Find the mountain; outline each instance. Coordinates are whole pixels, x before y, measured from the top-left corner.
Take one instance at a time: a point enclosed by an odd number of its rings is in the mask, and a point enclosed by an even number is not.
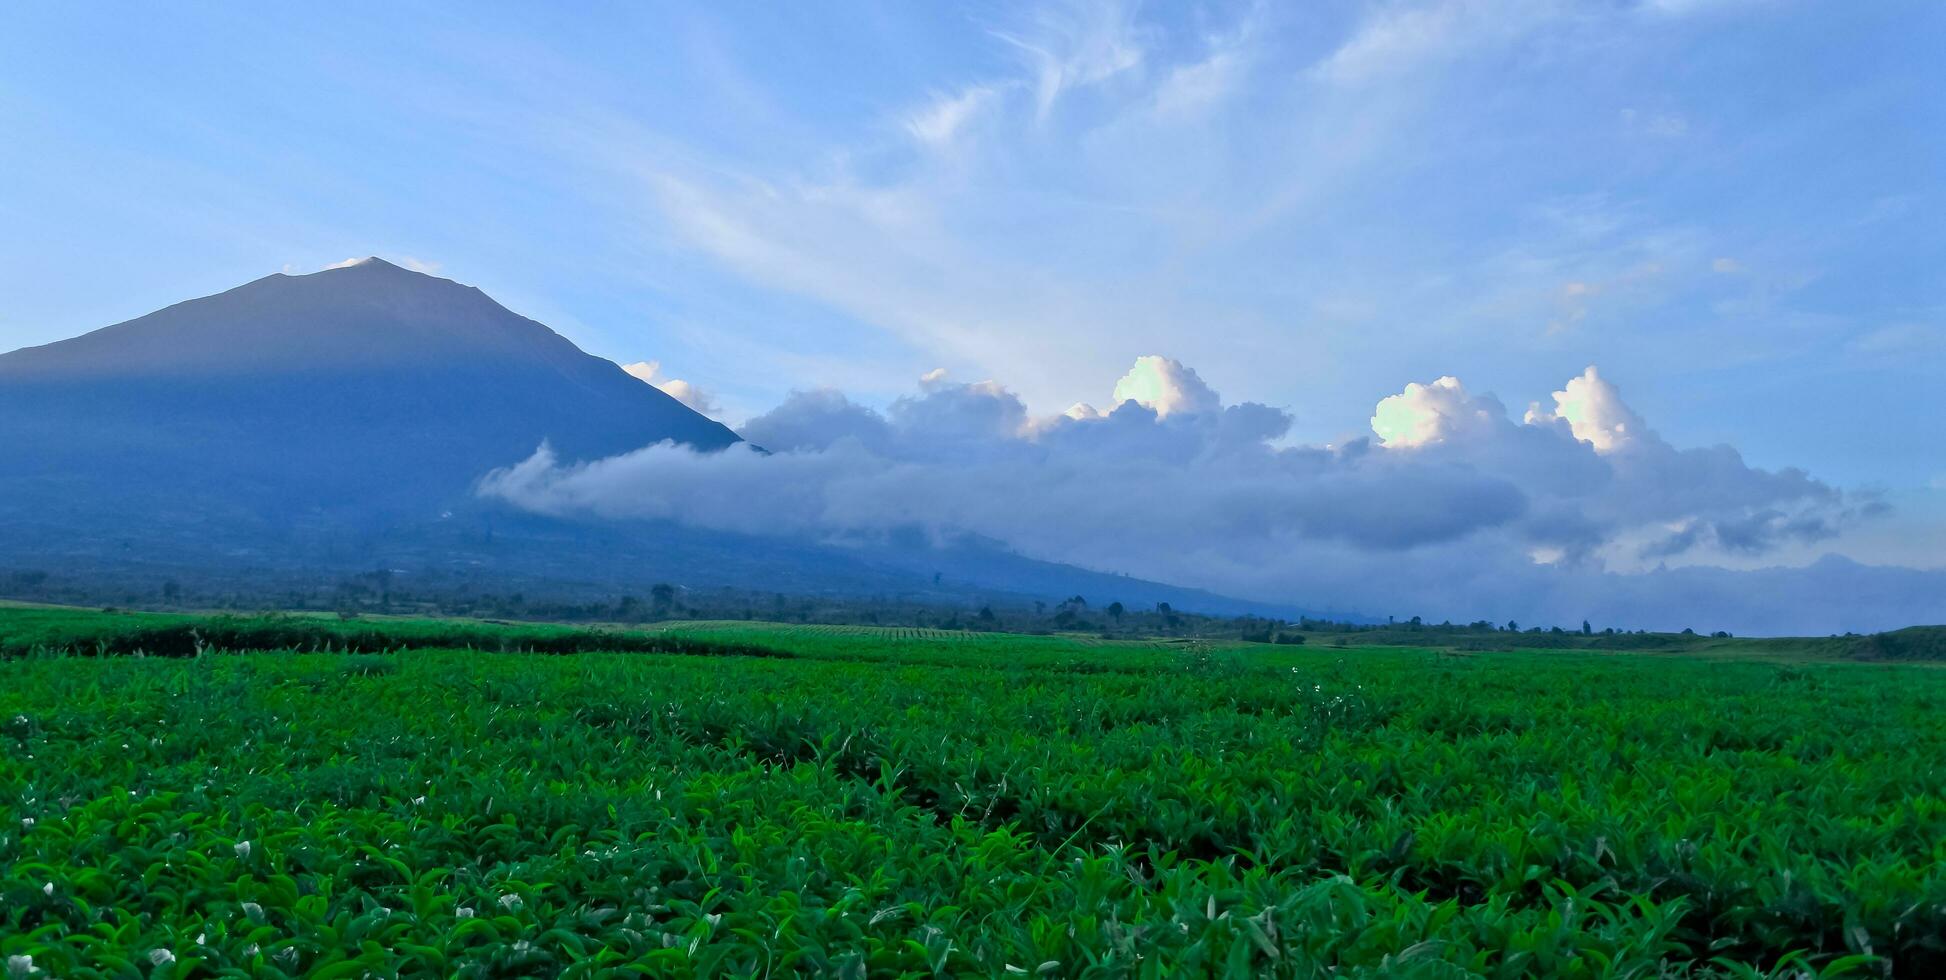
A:
[[[68,340],[0,355],[0,590],[12,575],[94,584],[102,597],[150,595],[164,581],[194,582],[231,596],[267,598],[383,568],[443,590],[590,596],[642,590],[652,583],[834,596],[883,596],[930,603],[1085,596],[1222,613],[1296,611],[1023,558],[983,541],[943,547],[909,540],[849,548],[710,532],[663,523],[605,523],[540,517],[474,495],[481,476],[527,458],[545,441],[563,461],[593,460],[669,439],[709,451],[740,441],[733,432],[475,289],[371,259],[305,276],[274,275]]]
[[[466,496],[479,475],[530,455],[544,440],[570,460],[603,457],[669,438],[710,450],[738,442],[736,434],[475,289],[373,259],[307,276],[275,275],[57,343],[0,356],[0,501],[106,517],[221,511],[233,518],[261,517],[281,521],[325,513],[351,524],[431,518]]]

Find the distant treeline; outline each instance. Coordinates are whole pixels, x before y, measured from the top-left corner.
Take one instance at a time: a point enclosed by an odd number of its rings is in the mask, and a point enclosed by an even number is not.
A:
[[[934,595],[839,596],[730,589],[691,589],[666,582],[636,591],[560,591],[558,587],[542,594],[429,587],[383,570],[351,575],[309,588],[266,589],[239,582],[163,579],[156,583],[111,587],[79,584],[41,571],[0,572],[0,597],[74,605],[103,605],[150,611],[191,610],[250,614],[268,611],[493,619],[536,622],[634,625],[679,620],[736,620],[821,625],[877,626],[1020,633],[1090,633],[1113,638],[1169,637],[1301,642],[1295,622],[1254,617],[1216,616],[1172,608],[1169,603],[1137,607],[1109,598],[1095,600],[1079,595],[1056,601],[1004,593],[973,601]]]
[[[48,610],[29,619],[22,610],[5,617],[9,625],[0,631],[0,656],[14,657],[34,654],[192,656],[206,650],[286,650],[312,652],[382,653],[402,650],[448,648],[556,654],[580,652],[635,652],[709,656],[790,657],[789,652],[754,644],[684,636],[532,625],[412,620],[384,621],[338,621],[303,616],[213,617],[163,623],[150,616],[109,617],[91,613]]]
[[[663,582],[638,591],[529,594],[406,585],[402,576],[378,570],[339,578],[312,588],[256,592],[240,585],[187,587],[174,580],[118,592],[120,607],[154,611],[191,610],[234,614],[230,621],[251,624],[243,639],[252,647],[310,648],[314,619],[266,617],[267,611],[336,614],[342,622],[327,641],[355,651],[418,646],[500,648],[508,633],[446,624],[400,633],[395,618],[500,620],[530,626],[513,641],[519,648],[549,653],[567,649],[660,649],[670,638],[629,634],[628,628],[676,620],[733,620],[831,626],[875,626],[1030,634],[1086,634],[1115,639],[1177,638],[1291,644],[1430,646],[1467,651],[1534,649],[1691,652],[1733,639],[1727,631],[1646,632],[1582,624],[1547,627],[1510,622],[1428,623],[1417,617],[1380,623],[1313,617],[1220,616],[1175,609],[1166,602],[1144,607],[1076,595],[1056,602],[1002,594],[980,603],[925,595],[836,596],[801,595],[733,589],[690,589]],[[1941,630],[1917,629],[1864,637],[1852,635],[1790,641],[1808,654],[1845,659],[1946,659]],[[104,596],[37,571],[0,572],[0,596],[77,605],[99,603]],[[205,619],[198,634],[171,632],[100,638],[103,650],[118,653],[137,641],[151,652],[175,652],[219,644]],[[616,629],[570,633],[571,626],[541,624],[598,624]],[[13,650],[0,639],[0,654]]]
[[[1839,637],[1812,642],[1820,644],[1819,653],[1844,659],[1902,661],[1946,661],[1946,626],[1918,626],[1894,631],[1867,635]]]

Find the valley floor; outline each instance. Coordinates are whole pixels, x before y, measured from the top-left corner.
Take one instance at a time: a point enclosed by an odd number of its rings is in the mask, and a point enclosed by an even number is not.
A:
[[[1420,648],[1148,641],[696,622],[623,633],[471,622],[141,618],[150,647],[129,639],[132,620],[70,610],[7,608],[0,623],[0,948],[12,976],[738,974],[1581,976],[1940,975],[1946,958],[1946,674],[1917,665],[1817,661],[1795,646],[1766,659],[1755,643],[1690,657],[1567,650],[1458,653]]]

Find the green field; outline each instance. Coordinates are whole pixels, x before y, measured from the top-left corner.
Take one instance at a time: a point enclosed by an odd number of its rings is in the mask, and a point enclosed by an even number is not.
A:
[[[0,945],[10,976],[573,975],[1411,976],[1942,975],[1946,964],[1946,673],[1925,664],[1817,662],[1804,647],[1740,642],[1685,656],[1564,650],[1461,654],[1408,647],[1279,646],[708,622],[614,631],[447,621],[305,618],[248,621],[0,608]],[[286,650],[228,650],[272,639]],[[548,656],[581,643],[605,650]]]

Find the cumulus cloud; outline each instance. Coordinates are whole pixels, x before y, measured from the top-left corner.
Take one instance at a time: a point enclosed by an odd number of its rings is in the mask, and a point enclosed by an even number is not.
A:
[[[1117,382],[1113,394],[1116,404],[1133,401],[1155,412],[1158,417],[1167,417],[1172,414],[1207,414],[1220,408],[1219,396],[1205,384],[1195,371],[1172,359],[1151,355],[1139,358],[1129,372]]]
[[[1516,422],[1493,396],[1472,394],[1454,377],[1413,384],[1378,403],[1371,436],[1333,447],[1279,445],[1292,419],[1281,409],[1253,403],[1227,405],[1193,370],[1164,357],[1143,357],[1115,387],[1113,407],[1034,418],[1013,391],[993,381],[957,382],[936,371],[881,411],[832,390],[798,392],[742,429],[748,445],[709,455],[667,442],[601,461],[564,462],[546,451],[486,479],[482,493],[553,515],[674,521],[703,528],[834,542],[867,542],[922,532],[935,540],[990,539],[1037,558],[1317,607],[1578,620],[1593,583],[1655,568],[1764,555],[1787,543],[1818,540],[1869,514],[1873,504],[1796,472],[1753,469],[1731,448],[1676,449],[1654,435],[1592,367]]]
[[[657,388],[698,413],[709,415],[715,414],[718,407],[713,397],[688,381],[669,377],[665,374],[659,361],[649,360],[622,365],[624,371],[634,377]]]
[[[1619,390],[1599,376],[1597,367],[1590,365],[1582,375],[1568,381],[1564,389],[1553,393],[1554,409],[1545,409],[1537,402],[1530,405],[1525,417],[1526,423],[1540,425],[1556,422],[1565,422],[1576,439],[1588,443],[1599,453],[1610,453],[1626,448],[1646,433],[1643,423],[1621,400]]]
[[[1441,442],[1451,438],[1489,429],[1505,412],[1496,400],[1471,397],[1457,378],[1445,375],[1429,384],[1408,383],[1402,393],[1381,399],[1371,420],[1371,428],[1387,449],[1409,449]]]

